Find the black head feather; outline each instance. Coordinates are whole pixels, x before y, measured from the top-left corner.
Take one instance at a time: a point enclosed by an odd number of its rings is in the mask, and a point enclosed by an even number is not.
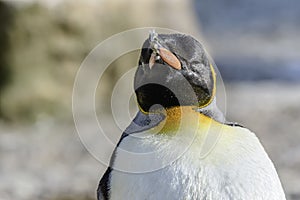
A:
[[[136,72],[134,83],[135,90],[139,106],[143,111],[148,112],[151,107],[156,104],[159,104],[166,108],[182,105],[183,106],[191,105],[192,106],[203,107],[208,105],[213,99],[215,90],[215,77],[214,70],[202,45],[195,39],[189,35],[179,34],[157,34],[155,42],[158,42],[160,48],[164,48],[168,50],[177,57],[181,64],[181,69],[176,69],[165,62],[160,58],[155,61],[154,65],[150,69],[149,64],[150,56],[157,52],[153,47],[153,40],[151,37],[145,41],[142,47],[141,53],[139,61],[139,66]]]

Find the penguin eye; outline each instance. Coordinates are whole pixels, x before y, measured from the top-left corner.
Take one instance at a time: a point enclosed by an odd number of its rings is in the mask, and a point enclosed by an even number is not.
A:
[[[148,62],[153,51],[152,49],[148,48],[143,48],[141,54],[140,61],[143,63],[148,63]]]
[[[141,58],[138,63],[140,67],[141,66],[144,67],[144,63],[145,62],[141,61]]]

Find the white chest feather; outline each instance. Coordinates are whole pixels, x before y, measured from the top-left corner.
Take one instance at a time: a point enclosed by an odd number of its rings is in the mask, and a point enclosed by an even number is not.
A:
[[[207,200],[236,200],[240,199],[263,200],[281,200],[285,199],[281,184],[275,169],[271,161],[268,157],[255,135],[246,129],[235,127],[231,127],[223,130],[222,134],[214,148],[205,158],[201,158],[199,152],[201,151],[199,142],[197,136],[190,147],[175,161],[163,168],[152,172],[135,174],[122,172],[113,170],[111,176],[110,189],[110,196],[112,200],[155,200],[159,199],[170,200]],[[170,140],[168,136],[162,135],[145,138],[138,142],[136,138],[129,136],[124,139],[120,144],[120,148],[135,152],[139,152],[152,150],[157,152],[156,158],[162,162],[173,156],[174,151],[181,151],[182,142],[187,134],[183,133]],[[120,158],[121,152],[116,151],[115,165],[120,166],[124,162],[131,162]],[[151,166],[153,163],[149,160],[142,160],[143,166]],[[138,165],[138,161],[134,161],[131,165]]]

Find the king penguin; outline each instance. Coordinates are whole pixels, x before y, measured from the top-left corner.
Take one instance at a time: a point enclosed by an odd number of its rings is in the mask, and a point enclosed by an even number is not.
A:
[[[228,123],[216,104],[216,80],[215,65],[200,43],[191,36],[179,33],[171,34],[158,34],[152,31],[142,47],[138,66],[134,80],[134,86],[139,110],[132,122],[123,133],[113,153],[109,166],[100,181],[97,191],[97,200],[285,200],[285,195],[279,177],[273,164],[255,134],[246,128],[235,123]]]

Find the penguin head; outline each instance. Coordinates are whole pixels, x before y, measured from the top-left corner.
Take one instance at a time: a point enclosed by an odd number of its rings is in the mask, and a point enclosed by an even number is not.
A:
[[[139,60],[139,65],[136,72],[134,82],[134,87],[140,109],[145,112],[152,110],[153,106],[158,104],[162,106],[166,109],[178,106],[194,106],[200,108],[208,106],[213,100],[215,93],[216,76],[212,65],[202,45],[195,39],[189,35],[181,34],[158,34],[153,31],[150,33],[149,37],[143,44]]]

